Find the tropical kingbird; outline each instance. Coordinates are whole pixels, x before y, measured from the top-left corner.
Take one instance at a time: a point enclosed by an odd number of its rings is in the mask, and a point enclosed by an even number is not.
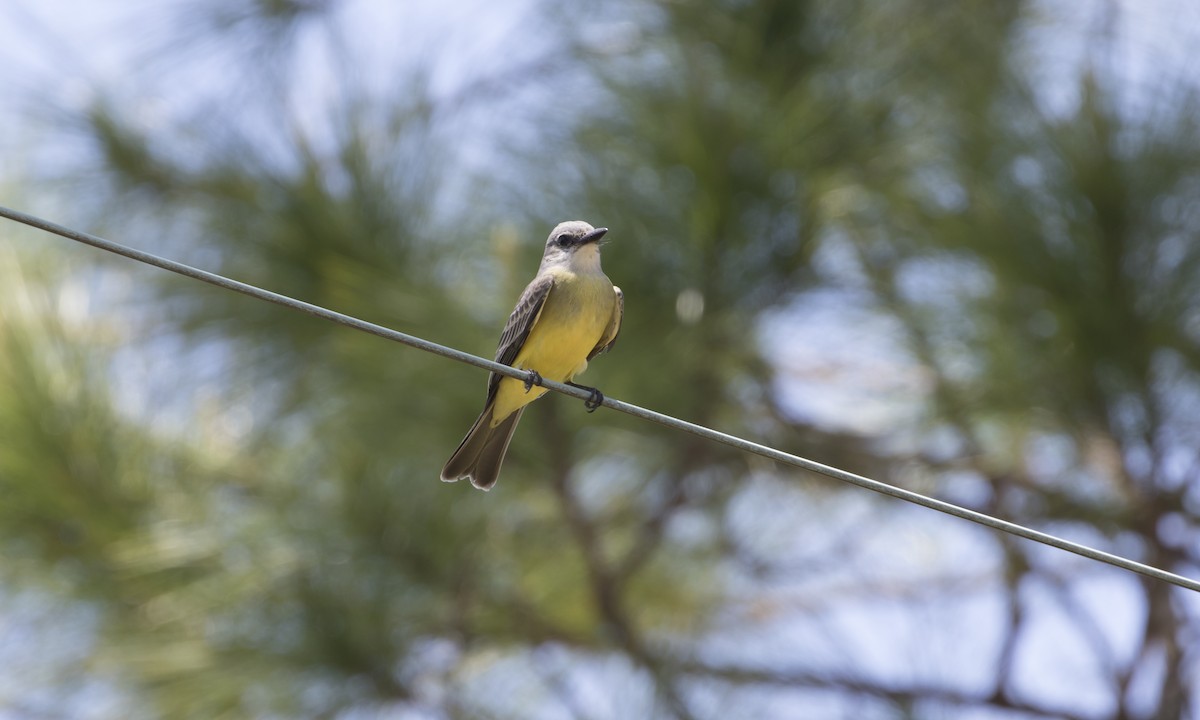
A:
[[[608,230],[578,220],[558,224],[548,237],[538,273],[520,297],[503,330],[494,360],[531,373],[526,382],[493,373],[489,378],[485,408],[441,472],[441,480],[451,482],[467,477],[477,489],[489,490],[495,483],[506,451],[524,408],[547,391],[542,387],[533,388],[543,378],[566,383],[585,370],[590,359],[612,348],[618,335],[623,314],[623,294],[601,271],[599,242]],[[595,390],[588,409],[594,409],[602,396]]]

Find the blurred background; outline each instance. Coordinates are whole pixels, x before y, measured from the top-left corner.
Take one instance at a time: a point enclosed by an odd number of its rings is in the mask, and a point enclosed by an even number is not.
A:
[[[175,0],[164,2],[9,0],[0,10],[0,203],[418,336],[487,356],[554,223],[575,217],[612,228],[604,267],[627,297],[621,341],[582,378],[611,395],[1197,578],[1200,558],[1200,8],[1186,0],[1061,2],[790,0],[386,3],[379,0]],[[1200,596],[623,416],[550,395],[527,412],[496,489],[487,495],[436,477],[484,401],[484,372],[98,252],[4,220],[0,241],[0,718],[469,718],[554,720],[760,718],[1200,718]]]

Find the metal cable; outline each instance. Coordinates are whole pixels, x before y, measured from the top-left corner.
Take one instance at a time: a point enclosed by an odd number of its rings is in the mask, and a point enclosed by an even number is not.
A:
[[[963,507],[891,485],[635,405],[604,396],[603,406],[741,450],[951,515],[994,529],[1194,591],[1200,592],[1200,581],[1189,578]],[[302,312],[387,339],[520,380],[528,379],[527,372],[321,307],[135,249],[86,233],[73,230],[43,219],[0,206],[0,216],[82,243],[191,278]],[[542,385],[557,392],[583,400],[590,398],[589,391],[544,379]]]

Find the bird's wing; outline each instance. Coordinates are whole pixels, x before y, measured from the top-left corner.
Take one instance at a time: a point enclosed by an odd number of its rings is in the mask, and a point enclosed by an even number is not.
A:
[[[619,334],[623,316],[623,293],[619,287],[615,286],[613,288],[616,298],[612,317],[601,339],[588,355],[589,361],[596,356],[611,349],[615,343]]]
[[[554,278],[549,275],[536,277],[525,289],[508,319],[502,333],[495,357],[496,362],[509,365],[515,360],[533,327],[537,321],[547,298],[554,285]],[[488,392],[488,403],[493,400],[502,376],[494,373],[489,377]]]

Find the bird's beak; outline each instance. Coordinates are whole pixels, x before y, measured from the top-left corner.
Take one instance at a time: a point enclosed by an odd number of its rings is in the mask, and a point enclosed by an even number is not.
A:
[[[580,239],[579,244],[580,246],[599,241],[608,231],[608,228],[595,228]]]

